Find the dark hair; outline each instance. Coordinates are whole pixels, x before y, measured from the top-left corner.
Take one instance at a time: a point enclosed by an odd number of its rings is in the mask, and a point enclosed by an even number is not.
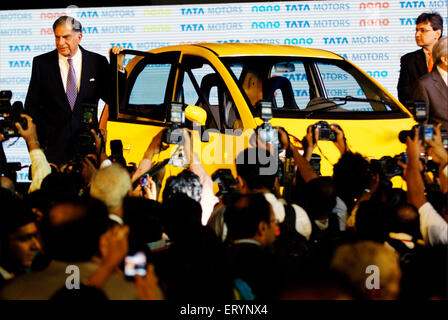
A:
[[[76,173],[72,171],[73,172],[67,173],[57,172],[53,172],[46,176],[42,181],[40,190],[53,197],[57,197],[60,196],[64,197],[71,196],[76,197],[79,193],[83,185],[82,179],[82,175],[80,173]]]
[[[166,181],[165,188],[162,195],[163,202],[167,200],[171,197],[176,194],[186,194],[195,201],[200,202],[201,198],[202,188],[199,177],[194,173],[187,169],[185,169],[180,173],[176,176],[169,177]]]
[[[434,31],[441,30],[441,37],[443,33],[443,19],[438,12],[425,12],[421,14],[417,17],[416,24],[417,25],[421,23],[430,23]]]
[[[82,26],[80,22],[74,18],[69,16],[60,16],[53,24],[53,31],[55,31],[56,27],[63,24],[70,25],[72,28],[74,32],[81,32],[82,34]]]
[[[420,232],[420,228],[419,215],[418,211],[413,205],[406,203],[402,203],[395,207],[392,212],[392,220],[391,231],[399,233],[399,232],[403,232],[413,236],[414,241],[423,237]]]
[[[348,208],[348,210],[351,210],[354,204],[354,199],[359,197],[363,191],[365,189],[369,187],[372,177],[369,163],[360,153],[345,152],[334,166],[333,177],[333,181],[336,188],[337,195],[344,201]]]
[[[99,200],[88,197],[82,198],[68,198],[64,200],[61,199],[52,206],[44,215],[41,226],[43,245],[46,252],[51,258],[62,261],[69,262],[89,261],[93,256],[99,252],[99,242],[101,235],[105,233],[110,226],[111,223],[108,217],[108,211],[106,206]],[[64,210],[64,212],[55,213],[56,208]]]
[[[336,190],[330,177],[320,177],[310,180],[306,185],[304,189],[305,196],[304,197],[304,208],[309,215],[313,219],[319,219],[328,218],[336,204]]]
[[[1,256],[6,252],[9,245],[9,235],[15,232],[21,227],[26,225],[30,223],[36,222],[36,215],[32,211],[31,207],[25,201],[11,198],[9,201],[4,201],[0,204],[2,205],[0,220],[1,218],[0,229],[0,266],[5,261],[1,261],[6,257]]]
[[[248,188],[253,190],[263,188],[267,188],[268,190],[272,190],[275,183],[275,179],[277,175],[277,170],[276,170],[270,174],[264,174],[263,169],[269,168],[271,162],[264,164],[261,158],[262,153],[265,153],[266,157],[266,160],[272,161],[274,158],[270,156],[270,152],[261,148],[248,148],[239,153],[235,160],[237,173],[240,177],[246,181]]]
[[[144,246],[148,243],[161,240],[163,231],[161,219],[162,211],[162,205],[156,201],[139,197],[125,197],[123,201],[123,222],[130,227],[129,240],[129,244],[130,252],[134,252],[135,250]]]
[[[171,239],[188,236],[194,228],[202,227],[201,219],[202,217],[202,209],[199,203],[183,193],[179,193],[172,196],[167,200],[163,202],[163,214],[162,221],[165,231]]]
[[[356,232],[359,238],[363,240],[370,240],[382,243],[388,239],[389,234],[391,227],[391,216],[390,207],[376,200],[366,200],[368,201],[361,202],[357,211],[355,222]]]
[[[21,227],[26,225],[32,222],[36,222],[36,215],[33,213],[31,208],[26,201],[13,198],[11,198],[10,201],[3,202],[1,203],[2,209],[1,208],[2,213],[0,217],[1,218],[0,229],[1,236],[8,235],[17,231]]]
[[[231,240],[235,240],[254,237],[258,229],[259,223],[263,221],[269,224],[271,215],[271,208],[269,202],[267,201],[262,193],[254,193],[256,194],[235,195],[230,204],[225,210],[224,215],[224,220],[228,229],[227,239]]]

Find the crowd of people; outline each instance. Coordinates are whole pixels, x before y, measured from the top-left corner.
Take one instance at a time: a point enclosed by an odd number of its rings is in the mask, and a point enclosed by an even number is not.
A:
[[[28,115],[22,115],[27,121],[27,129],[16,124],[30,151],[32,181],[27,192],[19,194],[13,182],[2,176],[1,186],[0,263],[1,284],[0,295],[1,299],[199,299],[203,301],[297,299],[447,299],[447,182],[448,154],[442,143],[440,125],[436,126],[433,140],[426,140],[426,150],[416,128],[414,138],[406,138],[408,163],[399,162],[408,189],[394,188],[388,176],[371,161],[349,150],[343,131],[337,127],[331,127],[337,134],[336,146],[341,154],[332,176],[321,176],[308,161],[317,145],[311,126],[303,140],[303,153],[290,143],[288,134],[281,128],[277,129],[282,144],[294,161],[296,169],[288,202],[282,199],[277,172],[260,175],[260,170],[269,165],[259,159],[263,153],[270,156],[276,151],[268,144],[259,143],[256,147],[245,149],[235,159],[237,175],[233,191],[217,197],[213,192],[213,182],[194,154],[188,130],[184,129],[183,147],[188,166],[180,174],[167,178],[162,191],[155,175],[144,187],[140,182],[141,175],[153,167],[155,156],[165,147],[161,140],[162,132],[151,141],[139,166],[133,170],[109,159],[102,146],[103,142],[95,133],[97,154],[86,156],[79,165],[71,162],[57,166],[50,165],[37,139],[36,126]],[[140,252],[147,258],[146,273],[129,277],[125,275],[127,257]],[[429,173],[421,154],[432,158],[439,168]]]
[[[435,94],[431,79],[446,86],[447,54],[439,15],[427,14],[417,18],[416,42],[423,50],[402,58],[399,85],[400,100],[405,103],[413,91],[428,105],[429,123],[435,123],[433,139],[422,138],[417,127],[406,139],[406,158],[392,160],[394,174],[380,161],[369,160],[363,155],[350,150],[343,131],[339,126],[330,126],[336,134],[335,145],[341,156],[334,165],[332,176],[322,176],[311,163],[319,128],[309,127],[302,141],[303,150],[297,149],[284,129],[277,128],[280,142],[292,166],[278,166],[279,170],[263,170],[272,165],[264,160],[280,161],[277,147],[255,139],[256,144],[238,154],[235,160],[237,179],[226,190],[215,195],[213,180],[201,165],[200,155],[194,153],[189,132],[183,128],[182,148],[187,164],[182,172],[164,179],[164,169],[148,178],[145,174],[156,165],[157,155],[166,148],[162,131],[152,139],[138,166],[129,167],[124,159],[106,154],[107,131],[90,131],[92,152],[81,153],[70,144],[79,128],[83,101],[111,98],[105,90],[108,79],[106,59],[80,48],[82,26],[75,19],[63,16],[54,22],[56,50],[34,58],[32,76],[23,116],[27,125],[16,124],[17,130],[26,142],[31,160],[31,183],[26,190],[19,189],[13,175],[0,177],[0,299],[170,300],[223,301],[232,299],[258,301],[316,299],[447,299],[448,189],[448,154],[442,142],[441,130],[446,127],[446,87],[442,99]],[[420,60],[427,78],[413,77],[413,58]],[[406,182],[404,189],[395,187],[391,180],[398,175]],[[295,168],[286,174],[283,168]],[[122,48],[112,48],[119,55]],[[431,61],[433,48],[436,61]],[[285,176],[292,178],[284,185]]]

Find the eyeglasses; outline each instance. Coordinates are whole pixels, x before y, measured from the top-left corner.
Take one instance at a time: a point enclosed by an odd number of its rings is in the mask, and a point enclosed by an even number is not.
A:
[[[416,33],[418,32],[422,33],[426,33],[431,31],[435,31],[432,29],[418,28],[417,30],[416,28]]]

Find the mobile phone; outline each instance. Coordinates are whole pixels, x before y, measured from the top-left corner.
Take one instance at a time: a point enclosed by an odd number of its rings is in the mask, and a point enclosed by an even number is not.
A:
[[[149,182],[148,179],[149,181],[149,176],[146,174],[140,177],[140,184],[143,188],[143,186],[148,186]]]
[[[423,134],[424,138],[426,138],[430,140],[433,140],[434,134],[434,128],[433,124],[427,124],[423,125]],[[428,147],[428,145],[424,139],[424,146],[427,147]]]
[[[134,255],[130,255],[125,257],[124,266],[124,272],[127,279],[133,279],[136,275],[145,276],[146,274],[147,261],[145,253],[141,251],[134,253]]]
[[[441,136],[443,145],[446,150],[448,150],[448,131],[441,131]]]

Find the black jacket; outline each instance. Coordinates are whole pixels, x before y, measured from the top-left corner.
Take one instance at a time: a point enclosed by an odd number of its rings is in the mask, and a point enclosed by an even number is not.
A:
[[[72,111],[68,102],[61,77],[57,49],[33,58],[32,74],[25,102],[25,110],[33,119],[36,125],[39,141],[50,163],[64,163],[69,159],[70,141],[80,127],[83,102],[98,103],[100,98],[107,102],[110,101],[109,82],[111,78],[108,61],[105,57],[79,47],[82,53],[82,66],[80,87],[74,107]]]
[[[413,52],[408,53],[400,58],[400,71],[398,83],[397,87],[398,93],[398,100],[406,106],[406,102],[413,100],[412,99],[411,93],[413,87],[419,78],[424,75],[428,72],[424,50],[420,49]]]

